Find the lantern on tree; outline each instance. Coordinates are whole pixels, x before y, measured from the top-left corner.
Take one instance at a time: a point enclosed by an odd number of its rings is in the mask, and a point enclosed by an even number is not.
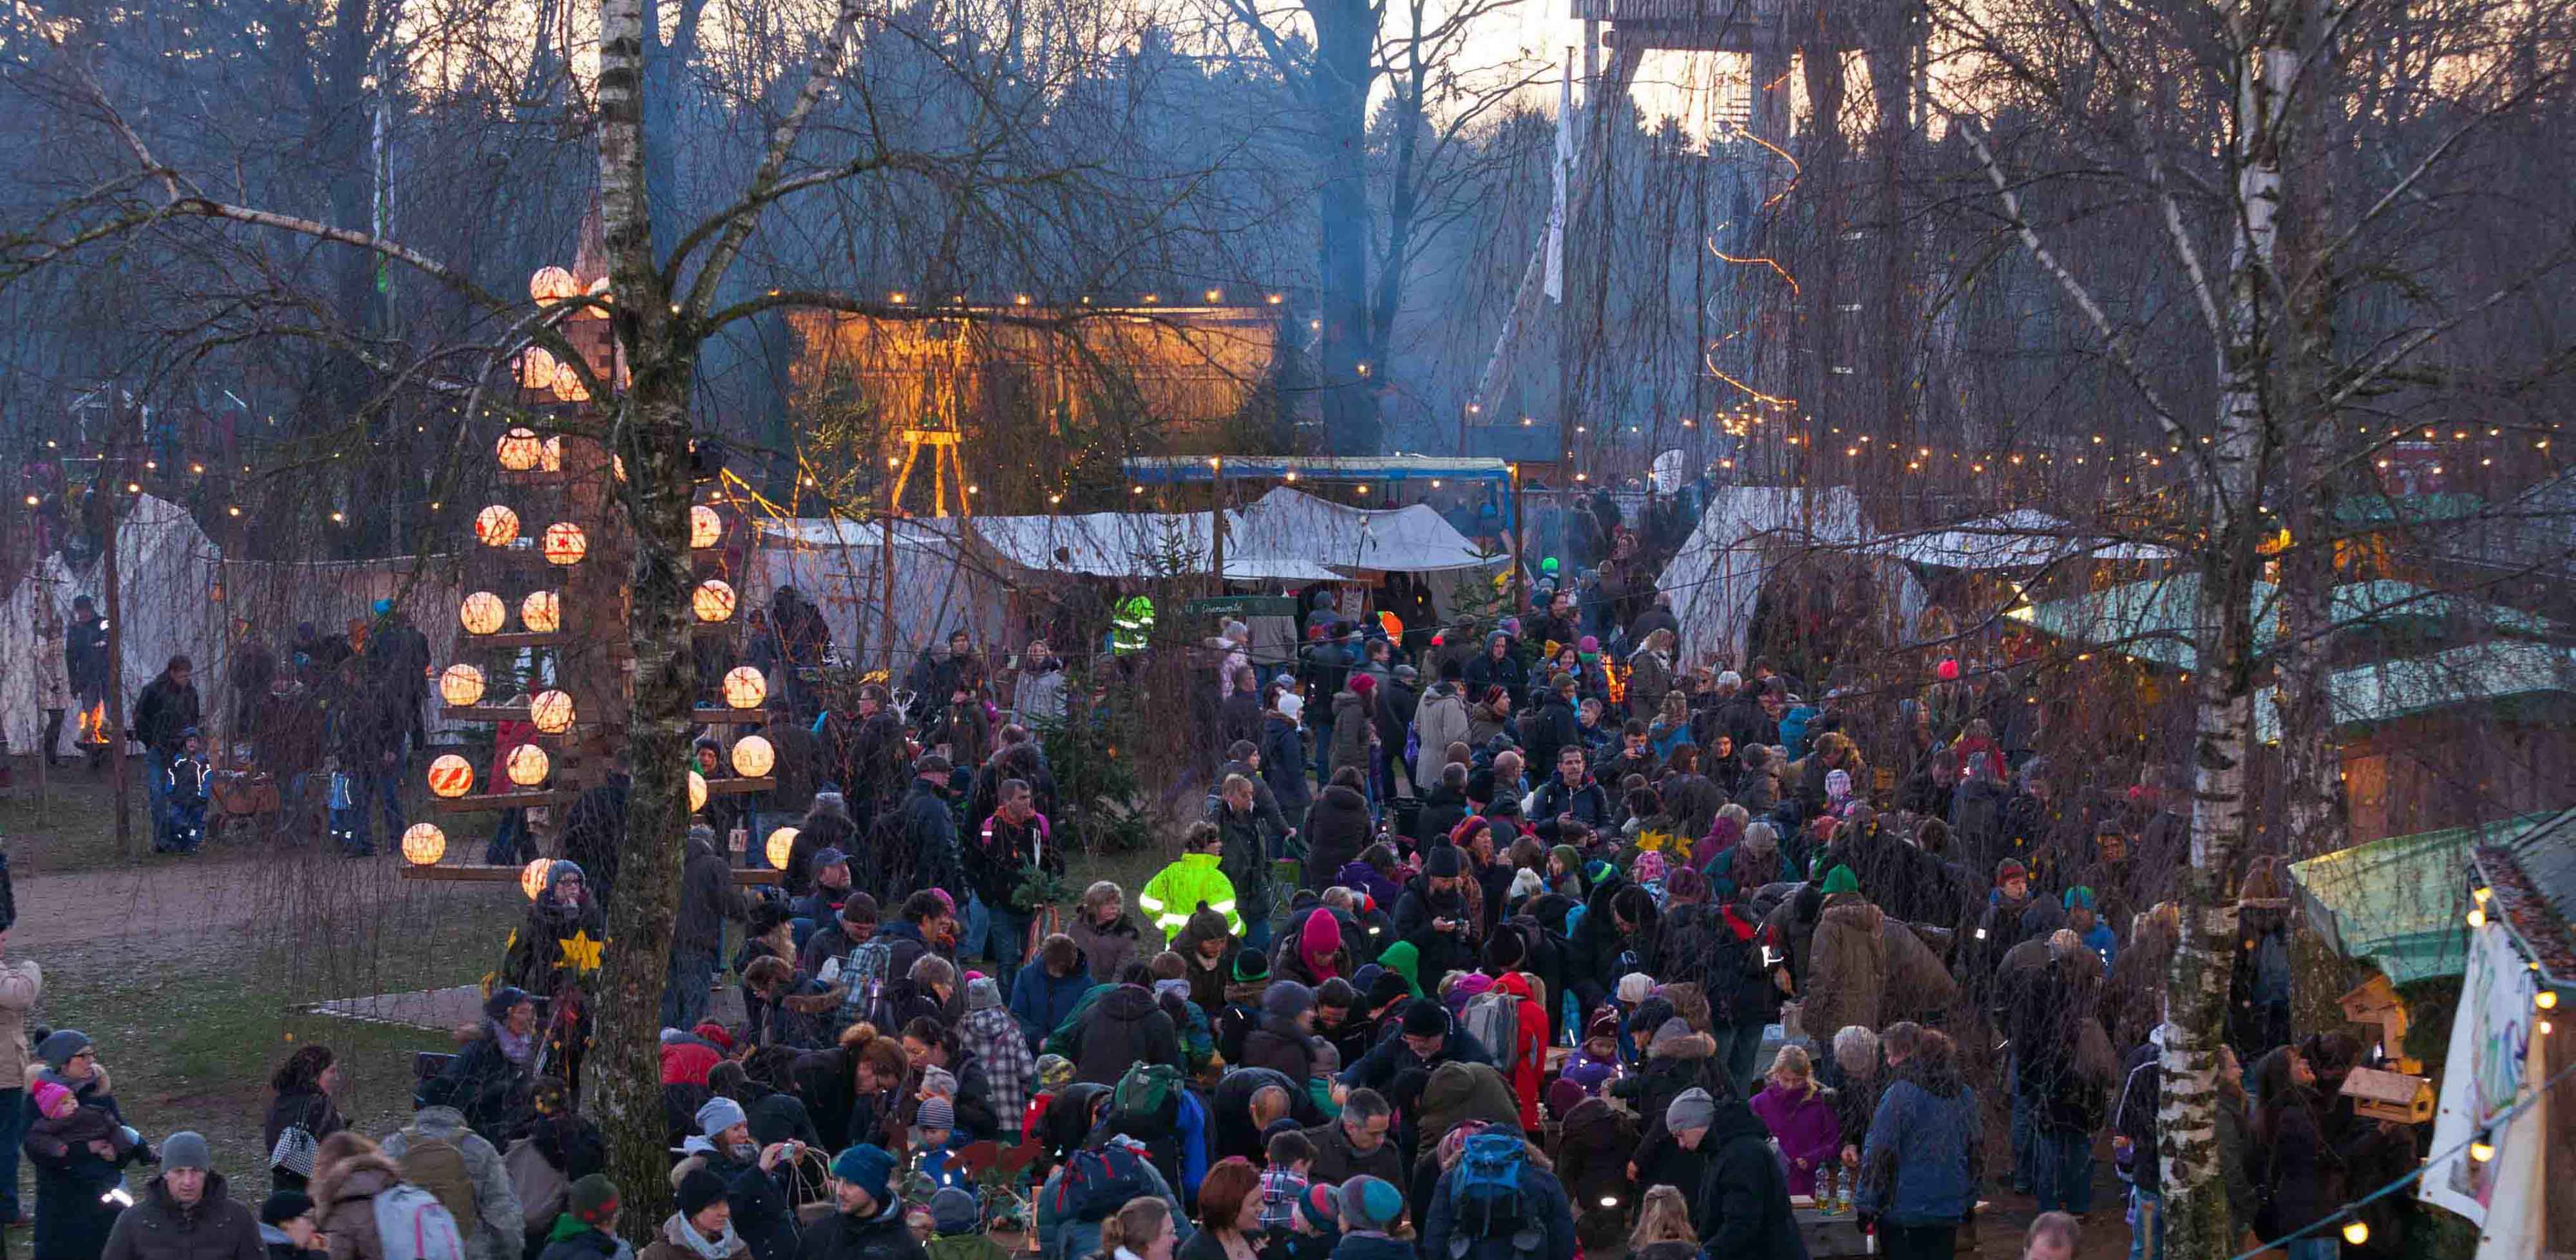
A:
[[[449,706],[468,707],[476,705],[485,693],[486,679],[481,670],[468,664],[456,663],[443,670],[440,679],[440,691],[442,698]]]
[[[519,883],[524,893],[533,902],[544,892],[553,859],[539,857],[524,865]]]
[[[526,471],[537,466],[541,456],[541,446],[538,434],[522,425],[508,428],[496,444],[496,458],[503,469],[511,471]],[[530,357],[523,361],[523,367],[532,374],[538,366],[535,356],[544,356],[543,365],[547,381],[551,380],[554,364],[552,356],[542,349],[532,348],[526,352]]]
[[[540,732],[551,735],[563,734],[575,722],[575,706],[568,694],[560,690],[549,689],[535,694],[530,705],[530,720]]]
[[[522,600],[521,611],[522,620],[527,630],[537,633],[552,633],[560,629],[560,603],[557,593],[551,590],[539,590],[530,593]]]
[[[693,608],[700,621],[712,623],[725,621],[734,613],[737,597],[730,585],[719,579],[708,579],[697,587],[692,598]]]
[[[462,756],[455,754],[443,754],[432,761],[427,773],[427,781],[432,793],[438,797],[452,799],[466,795],[472,788],[473,774],[470,763]]]
[[[689,770],[688,775],[688,793],[690,812],[694,814],[703,810],[709,797],[709,791],[706,779],[697,770]]]
[[[737,773],[748,778],[762,778],[767,776],[775,766],[775,752],[773,746],[763,737],[755,734],[744,736],[731,749],[731,764]]]
[[[549,436],[544,441],[539,462],[539,470],[550,473],[560,472],[562,468],[562,445],[560,436]]]
[[[727,671],[722,680],[722,695],[727,705],[738,710],[756,709],[766,698],[765,679],[759,670],[750,666],[739,666]]]
[[[691,520],[690,546],[694,549],[704,549],[714,546],[721,539],[723,528],[721,518],[713,508],[702,504],[692,506],[690,514]]]
[[[512,749],[506,758],[505,769],[511,782],[521,787],[533,788],[543,782],[550,770],[550,760],[542,747],[533,743],[519,745]]]
[[[499,596],[487,591],[479,591],[468,595],[460,604],[460,620],[463,627],[470,635],[487,635],[497,632],[501,627],[506,616],[506,608]]]
[[[770,832],[765,844],[765,857],[775,870],[786,869],[794,844],[800,833],[794,826],[782,826]]]
[[[420,866],[434,865],[443,857],[446,841],[443,830],[430,822],[415,823],[405,831],[401,840],[401,854],[408,863]]]
[[[493,547],[506,547],[518,537],[519,521],[515,512],[507,506],[496,504],[482,509],[477,515],[474,526],[477,539],[485,545]]]
[[[570,271],[558,265],[548,265],[533,272],[529,282],[529,295],[541,307],[553,305],[582,295],[583,287]]]
[[[567,566],[578,563],[585,557],[587,550],[586,534],[579,525],[569,522],[558,522],[548,526],[542,537],[541,547],[545,558],[549,563],[560,566]]]
[[[545,391],[551,389],[560,364],[550,352],[540,347],[531,346],[521,351],[519,365],[520,386],[530,391]],[[530,454],[529,462],[513,470],[521,471],[534,466],[536,455]]]

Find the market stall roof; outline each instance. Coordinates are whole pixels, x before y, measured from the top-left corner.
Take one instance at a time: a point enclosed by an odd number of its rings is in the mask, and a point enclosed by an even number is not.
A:
[[[977,539],[1002,557],[1024,569],[1124,578],[1156,577],[1206,567],[1211,551],[1211,517],[1205,513],[1109,513],[1062,516],[976,517],[969,526]],[[1338,580],[1335,571],[1289,550],[1250,543],[1244,513],[1230,513],[1224,576],[1236,580],[1268,580],[1300,583]]]
[[[1132,481],[1145,484],[1191,484],[1227,480],[1297,480],[1364,482],[1441,478],[1509,482],[1513,466],[1504,459],[1397,455],[1378,457],[1314,457],[1228,454],[1220,457],[1196,456],[1130,457],[1122,465]]]
[[[1426,504],[1390,510],[1368,510],[1335,503],[1283,486],[1274,489],[1237,516],[1229,534],[1229,569],[1232,550],[1239,546],[1258,554],[1294,554],[1337,570],[1423,573],[1498,568],[1508,564],[1508,557],[1483,552]]]
[[[2088,646],[2109,647],[2150,662],[2185,669],[2194,668],[2199,574],[2182,573],[2116,586],[2082,596],[2009,609],[2004,615],[2058,638]],[[2496,633],[2551,635],[2558,627],[2549,619],[2483,600],[2439,592],[2405,582],[2384,580],[2343,584],[2333,591],[2331,616],[2342,626],[2386,625],[2408,620],[2449,623],[2465,620]],[[2253,590],[2256,642],[2268,642],[2279,635],[2279,607],[2275,585],[2257,582]]]
[[[2576,986],[2576,810],[2566,810],[2512,836],[2482,842],[2471,854],[2479,873],[2492,891],[2488,907],[2520,941],[2526,953],[2540,965],[2545,979],[2553,986]]]
[[[1871,564],[1904,625],[1912,627],[1929,599],[1920,582],[1902,565],[1862,550],[1874,535],[1853,490],[1848,486],[1798,487],[1728,485],[1716,487],[1696,527],[1657,579],[1658,589],[1671,593],[1684,654],[1713,653],[1743,657],[1761,591],[1781,557],[1805,549],[1858,553]]]
[[[2378,724],[2454,706],[2561,694],[2576,695],[2576,652],[2564,647],[2525,641],[2500,640],[2466,645],[2427,656],[2386,661],[2334,672],[2328,679],[2328,698],[2336,727]],[[2278,717],[2267,687],[2254,705],[2258,738],[2267,744],[2280,738]]]
[[[2460,974],[2466,963],[2467,934],[2464,917],[2470,906],[2464,878],[2473,849],[2514,840],[2559,815],[2533,814],[2480,826],[2451,828],[2391,837],[2292,863],[2289,869],[2308,905],[2307,919],[2346,957],[2370,960],[2399,986],[2423,978]]]
[[[1916,564],[1949,569],[1988,570],[2033,568],[2059,560],[2082,556],[2106,560],[2165,560],[2175,555],[2169,548],[2092,535],[2061,519],[2034,509],[2023,509],[1955,524],[1933,531],[1891,538],[1867,550]]]

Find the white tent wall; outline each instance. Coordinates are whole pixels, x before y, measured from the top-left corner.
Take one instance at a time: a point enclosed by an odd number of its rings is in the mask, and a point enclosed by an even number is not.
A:
[[[825,518],[763,524],[763,543],[748,563],[742,595],[745,609],[765,608],[776,589],[790,585],[816,605],[832,633],[835,660],[873,666],[883,645],[885,538],[875,523]],[[991,642],[1004,631],[1008,612],[1006,584],[963,557],[946,523],[903,522],[894,533],[896,670],[900,673],[918,653],[960,628],[980,642]],[[864,644],[864,660],[853,660],[852,644]]]
[[[120,579],[122,683],[128,714],[142,687],[161,672],[172,655],[189,655],[210,717],[214,714],[212,683],[222,678],[225,606],[211,598],[217,585],[218,551],[183,507],[146,494],[138,497],[119,525],[116,542]],[[68,620],[75,596],[91,593],[105,616],[104,562],[75,573],[58,554],[46,558],[9,596],[0,635],[0,722],[12,749],[32,749],[42,733],[43,714],[36,707],[34,615],[37,583],[51,584],[59,611]],[[66,750],[75,723],[65,716]]]
[[[1697,527],[1660,576],[1658,588],[1671,594],[1681,640],[1682,659],[1695,664],[1712,653],[1739,662],[1744,658],[1761,589],[1783,558],[1810,548],[1849,552],[1873,542],[1876,536],[1850,487],[1819,488],[1731,486],[1718,488]],[[1872,560],[1908,632],[1929,600],[1924,588],[1901,563]]]
[[[299,625],[309,624],[321,635],[343,634],[352,618],[373,621],[372,606],[377,599],[390,599],[425,637],[435,669],[457,661],[462,631],[457,612],[466,592],[459,580],[457,556],[436,555],[363,561],[298,563],[226,562],[220,570],[229,614],[250,622],[250,628],[287,666]],[[432,736],[454,729],[488,729],[488,723],[448,723],[433,695],[425,719]],[[220,700],[230,701],[221,677],[201,672],[198,687],[210,714]]]

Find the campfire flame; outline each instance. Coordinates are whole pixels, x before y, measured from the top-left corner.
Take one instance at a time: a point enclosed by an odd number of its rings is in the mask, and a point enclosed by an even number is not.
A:
[[[106,733],[106,713],[104,701],[102,700],[78,714],[77,742],[86,745],[103,745],[107,742]]]

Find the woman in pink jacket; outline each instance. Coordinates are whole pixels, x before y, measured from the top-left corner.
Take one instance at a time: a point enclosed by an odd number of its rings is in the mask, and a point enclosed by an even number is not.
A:
[[[1791,1196],[1814,1195],[1819,1171],[1838,1158],[1841,1145],[1840,1125],[1833,1108],[1813,1079],[1812,1064],[1805,1050],[1797,1046],[1782,1046],[1761,1090],[1750,1104],[1777,1142],[1787,1163],[1787,1183]]]

